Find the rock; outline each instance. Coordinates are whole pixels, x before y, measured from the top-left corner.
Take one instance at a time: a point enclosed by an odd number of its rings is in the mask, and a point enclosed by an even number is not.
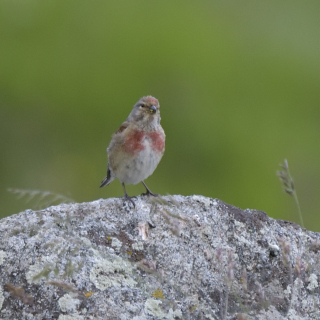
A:
[[[137,197],[135,209],[121,199],[102,199],[88,203],[63,204],[38,211],[29,210],[0,220],[0,319],[48,319],[71,320],[105,319],[109,320],[188,319],[320,319],[319,273],[320,269],[320,234],[302,229],[297,224],[271,219],[263,212],[255,210],[242,210],[215,199],[198,196],[185,197],[176,195],[159,198]]]

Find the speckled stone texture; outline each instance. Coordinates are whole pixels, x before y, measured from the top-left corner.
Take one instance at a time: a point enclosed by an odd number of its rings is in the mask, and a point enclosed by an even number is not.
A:
[[[292,319],[320,319],[319,273],[320,269],[320,234],[301,229],[297,224],[271,219],[263,212],[255,210],[242,210],[218,200],[195,195],[187,197],[176,195],[159,198],[137,197],[135,209],[121,199],[103,199],[87,203],[64,204],[37,211],[29,210],[0,220],[0,319],[16,320],[33,319],[85,320],[90,319],[124,320],[169,319]]]

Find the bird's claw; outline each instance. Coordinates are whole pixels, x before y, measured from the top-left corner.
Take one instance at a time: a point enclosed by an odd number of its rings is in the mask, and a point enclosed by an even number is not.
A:
[[[135,204],[133,200],[131,199],[136,198],[138,198],[134,196],[132,197],[131,197],[127,195],[125,195],[124,199],[124,203],[126,201],[132,202],[130,203],[134,206],[132,207],[135,208]]]
[[[151,191],[147,190],[146,192],[141,194],[141,196],[152,196],[157,197],[160,195],[158,194],[152,193]]]

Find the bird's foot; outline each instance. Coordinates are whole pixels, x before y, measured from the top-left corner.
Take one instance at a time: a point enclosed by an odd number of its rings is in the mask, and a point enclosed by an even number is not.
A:
[[[141,181],[144,186],[146,190],[146,192],[141,194],[143,196],[152,196],[157,197],[160,195],[152,193],[145,183],[143,182],[145,181]]]
[[[125,204],[125,201],[129,201],[129,204],[130,202],[133,206],[133,208],[135,208],[135,204],[133,200],[131,199],[138,198],[134,196],[132,197],[131,197],[126,194],[125,195],[123,199]]]
[[[160,195],[158,194],[153,193],[148,189],[147,188],[146,192],[141,194],[141,196],[152,196],[157,197]]]

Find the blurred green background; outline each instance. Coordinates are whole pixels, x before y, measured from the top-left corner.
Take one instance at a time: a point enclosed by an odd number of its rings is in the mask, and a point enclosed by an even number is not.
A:
[[[283,192],[276,173],[279,164],[286,158],[295,181],[306,228],[320,231],[319,197],[320,183],[320,35],[320,1],[149,1],[11,0],[2,0],[0,4],[0,174],[1,217],[6,216],[23,210],[34,205],[8,192],[7,188],[48,190],[70,197],[79,202],[124,195],[119,180],[100,190],[99,185],[106,173],[106,150],[112,134],[126,118],[137,100],[144,95],[152,95],[160,99],[162,123],[167,136],[165,155],[154,174],[146,182],[152,191],[162,194],[199,194],[220,199],[235,206],[262,210],[272,217],[300,222],[292,197]],[[127,189],[130,195],[139,194],[145,190],[140,183]]]

